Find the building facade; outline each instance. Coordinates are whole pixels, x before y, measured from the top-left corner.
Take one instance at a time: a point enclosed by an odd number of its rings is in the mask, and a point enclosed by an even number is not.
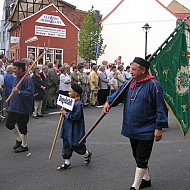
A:
[[[3,29],[0,35],[4,34],[4,39],[2,36],[1,39],[2,39],[1,48],[3,47],[6,55],[8,59],[21,60],[28,57],[29,54],[33,54],[34,59],[44,51],[44,47],[49,48],[47,54],[42,58],[44,59],[39,60],[38,64],[43,64],[47,59],[51,62],[57,60],[62,63],[67,62],[69,63],[73,61],[79,62],[80,58],[78,55],[76,45],[77,47],[79,32],[86,13],[85,11],[78,10],[75,6],[61,0],[11,0],[5,0],[4,7],[4,20]]]
[[[39,61],[39,64],[44,64],[46,59],[53,63],[57,59],[60,63],[67,62],[69,63],[73,61],[77,61],[77,52],[76,45],[78,41],[78,37],[80,29],[69,20],[64,14],[60,12],[54,4],[50,4],[50,5],[30,16],[19,21],[19,23],[10,29],[11,40],[10,53],[10,58],[16,60],[20,60],[24,58],[27,58],[29,54],[33,54],[35,60],[40,54],[44,52],[44,48],[49,48],[43,59]]]

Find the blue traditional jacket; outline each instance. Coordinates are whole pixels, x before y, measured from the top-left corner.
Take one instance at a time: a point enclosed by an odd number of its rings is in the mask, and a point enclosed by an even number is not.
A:
[[[70,145],[77,146],[81,146],[79,143],[79,142],[85,134],[85,125],[83,109],[82,102],[79,100],[75,100],[74,106],[72,111],[67,111],[63,121],[62,126],[60,133],[60,138],[64,139],[68,141]],[[86,141],[82,142],[85,143],[85,142]]]
[[[132,90],[130,87],[135,81],[133,79],[130,85],[121,96],[117,102],[117,104],[124,101],[123,118],[122,129],[121,134],[126,137],[133,139],[144,140],[150,140],[154,139],[154,133],[155,129],[161,130],[163,128],[167,126],[167,108],[165,104],[163,96],[163,92],[159,82],[155,79],[151,79],[140,83],[136,83],[135,87]],[[125,83],[113,94],[107,98],[107,102],[110,104],[123,88],[127,84]]]
[[[34,86],[32,81],[29,75],[25,77],[21,84],[20,84],[18,88],[20,92],[20,94],[18,94],[14,93],[10,100],[9,106],[8,109],[9,112],[13,112],[22,114],[27,115],[29,115],[31,112],[33,108],[33,104],[34,90]],[[13,87],[14,87],[18,84],[22,77],[22,76],[20,77],[15,79],[13,83]]]

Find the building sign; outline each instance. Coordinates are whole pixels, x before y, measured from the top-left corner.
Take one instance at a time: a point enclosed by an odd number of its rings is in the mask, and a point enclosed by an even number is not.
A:
[[[11,43],[19,43],[20,37],[11,36]]]
[[[39,23],[49,24],[62,26],[66,26],[65,25],[59,16],[50,15],[46,14],[44,14],[37,20],[35,21]]]
[[[62,38],[66,38],[66,29],[55,28],[40,26],[35,26],[35,35],[45,36],[54,37]]]

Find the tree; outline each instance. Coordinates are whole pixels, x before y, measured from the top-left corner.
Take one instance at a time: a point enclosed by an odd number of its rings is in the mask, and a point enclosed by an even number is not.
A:
[[[79,41],[77,47],[79,55],[82,58],[87,62],[92,62],[90,61],[95,60],[104,53],[106,45],[103,45],[103,40],[101,32],[102,32],[102,26],[99,25],[99,23],[95,22],[95,13],[93,10],[93,6],[92,9],[88,11],[87,15],[85,17],[84,21],[82,25],[82,29],[79,35]],[[99,52],[96,56],[95,49],[96,43],[100,44],[99,45]]]

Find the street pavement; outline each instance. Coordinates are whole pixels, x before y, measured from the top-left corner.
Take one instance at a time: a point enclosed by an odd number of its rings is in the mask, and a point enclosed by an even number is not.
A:
[[[30,151],[18,154],[14,153],[12,147],[15,143],[15,139],[9,130],[5,126],[5,121],[0,121],[0,190],[128,190],[133,182],[135,167],[135,163],[131,153],[130,143],[128,139],[120,135],[122,120],[122,105],[111,109],[109,114],[105,116],[87,139],[87,148],[93,153],[91,163],[86,167],[83,156],[78,155],[74,153],[71,160],[72,164],[72,168],[64,171],[57,171],[56,168],[64,163],[61,156],[62,142],[58,137],[51,161],[49,155],[60,116],[59,113],[52,113],[59,110],[51,110],[51,114],[45,115],[43,118],[35,119],[31,117],[28,127],[29,132],[28,145]],[[149,164],[152,183],[152,187],[146,189],[149,190],[190,190],[190,135],[184,138],[179,127],[169,112],[169,129],[164,129],[163,140],[155,143]],[[88,107],[84,109],[86,125],[87,130],[91,127],[101,114],[102,108]]]

